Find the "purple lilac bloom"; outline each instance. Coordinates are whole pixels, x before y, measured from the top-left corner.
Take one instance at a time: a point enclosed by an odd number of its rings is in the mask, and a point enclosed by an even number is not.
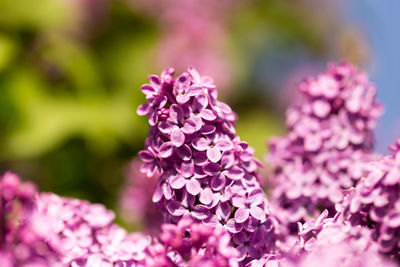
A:
[[[288,130],[287,136],[276,138],[270,141],[267,159],[273,170],[273,180],[277,181],[273,193],[276,209],[275,215],[283,222],[287,221],[288,232],[292,234],[296,232],[296,222],[317,216],[322,209],[328,209],[330,216],[334,215],[334,205],[343,198],[343,190],[354,186],[365,171],[366,163],[376,157],[371,152],[373,141],[372,132],[382,111],[382,107],[375,101],[376,89],[368,80],[367,75],[348,63],[329,64],[326,72],[315,77],[307,79],[298,85],[298,90],[303,96],[303,101],[288,109],[286,122]]]
[[[161,209],[166,223],[176,223],[181,217],[189,217],[221,229],[225,229],[233,235],[232,241],[241,253],[240,258],[246,260],[260,257],[274,248],[273,241],[274,234],[267,204],[267,200],[260,186],[257,169],[261,164],[253,157],[253,150],[235,134],[235,126],[236,115],[226,103],[218,101],[216,88],[209,77],[203,77],[193,68],[174,79],[172,69],[168,68],[159,76],[150,76],[150,84],[142,85],[142,90],[146,96],[147,102],[138,108],[138,115],[147,115],[151,128],[143,150],[139,154],[143,161],[142,171],[150,175],[156,173],[160,176],[153,200]]]
[[[52,241],[47,232],[49,226],[36,211],[35,202],[35,196],[37,193],[36,187],[30,182],[21,182],[18,176],[10,172],[6,172],[0,179],[0,265],[6,267],[22,266],[24,267],[33,266],[37,267],[60,266],[58,248],[56,243]]]
[[[143,264],[146,260],[148,251],[146,250],[151,243],[151,238],[139,233],[128,234],[125,230],[113,223],[114,217],[114,213],[103,206],[99,204],[92,204],[86,201],[77,199],[61,197],[51,193],[41,193],[37,198],[36,203],[40,214],[44,217],[48,224],[53,236],[60,242],[61,257],[62,265],[67,266],[133,266]]]
[[[400,262],[400,164],[400,138],[395,145],[390,147],[394,154],[385,156],[380,159],[370,163],[368,167],[368,172],[366,176],[360,180],[356,187],[352,189],[346,198],[337,207],[353,225],[361,225],[370,227],[373,231],[372,238],[379,246],[379,251],[390,256]]]
[[[349,223],[342,220],[339,213],[334,218],[327,218],[328,214],[326,209],[317,219],[308,221],[303,224],[299,223],[299,243],[297,248],[300,253],[300,261],[297,266],[321,266],[322,263],[325,266],[343,266],[347,267],[360,266],[396,266],[396,264],[381,257],[375,244],[371,243],[370,229],[361,226],[355,227]]]
[[[328,214],[327,209],[316,219],[307,220],[304,224],[299,223],[298,241],[290,250],[285,252],[281,255],[266,255],[263,259],[251,261],[248,265],[250,267],[272,266],[281,267],[315,267],[319,266],[336,267],[342,266],[346,267],[383,266],[397,266],[394,262],[386,260],[379,254],[377,246],[371,242],[370,229],[359,226],[355,227],[346,221],[343,221],[339,214],[332,218],[327,218]]]
[[[158,177],[148,177],[144,174],[140,172],[140,165],[141,163],[139,159],[133,159],[128,167],[126,175],[126,180],[121,190],[119,202],[119,213],[122,219],[126,222],[137,227],[139,225],[148,233],[154,234],[158,233],[161,224],[162,218],[160,213],[157,209],[152,201],[152,195],[157,182]]]

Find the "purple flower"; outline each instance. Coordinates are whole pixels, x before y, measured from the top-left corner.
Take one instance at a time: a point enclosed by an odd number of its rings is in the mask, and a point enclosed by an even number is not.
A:
[[[228,139],[222,138],[217,136],[212,139],[206,138],[207,137],[202,137],[195,139],[192,143],[193,147],[198,151],[206,151],[207,158],[212,162],[217,162],[221,160],[222,154],[225,151],[229,150],[233,148],[232,142]]]
[[[229,203],[227,202],[220,202],[216,208],[216,210],[215,215],[213,215],[209,218],[203,221],[207,224],[209,224],[216,228],[223,228],[225,229],[232,234],[240,232],[243,228],[243,224],[239,223],[236,222],[234,218],[231,218],[231,207]]]
[[[31,182],[21,182],[18,176],[10,172],[6,172],[0,179],[0,262],[2,266],[10,267],[17,266],[38,266],[43,267],[60,265],[60,248],[53,235],[49,231],[51,225],[37,212],[35,201],[35,196],[37,193],[36,188]]]
[[[163,107],[164,107],[167,102],[166,92],[172,90],[171,85],[173,80],[171,76],[175,71],[172,69],[166,69],[160,77],[153,75],[149,76],[150,84],[143,85],[141,89],[146,96],[148,103],[139,106],[137,111],[141,116],[147,115],[148,117],[149,124],[153,126],[158,122],[160,116],[165,117],[158,111],[164,111]]]
[[[319,266],[326,263],[330,266],[395,266],[395,264],[383,258],[378,252],[377,246],[371,243],[370,229],[362,227],[353,227],[347,222],[342,220],[338,213],[334,218],[327,218],[328,212],[326,209],[316,220],[310,220],[303,224],[299,223],[299,242],[292,251],[298,253],[297,266]]]
[[[327,210],[321,213],[317,219],[312,219],[307,221],[303,224],[299,223],[298,241],[292,245],[289,249],[277,255],[265,255],[262,259],[251,261],[247,266],[254,266],[304,267],[308,267],[327,266],[331,267],[342,266],[350,267],[357,266],[397,266],[394,262],[384,258],[379,254],[377,246],[371,242],[370,234],[371,230],[365,227],[353,227],[338,214],[332,218],[327,218],[328,214]]]
[[[250,215],[254,218],[258,220],[263,221],[267,218],[264,210],[260,207],[265,199],[263,191],[260,189],[255,189],[248,193],[243,192],[237,195],[232,198],[232,202],[233,206],[238,208],[235,213],[234,217],[235,217],[236,222],[241,223],[245,222],[249,217]]]
[[[379,251],[399,261],[400,241],[399,237],[400,229],[400,199],[399,195],[400,189],[400,139],[396,144],[390,148],[395,152],[395,154],[386,156],[369,164],[366,176],[360,180],[354,189],[352,189],[340,205],[337,205],[337,210],[342,212],[352,225],[373,226],[372,239],[379,245]]]
[[[153,199],[161,209],[165,222],[176,223],[183,217],[188,217],[220,229],[225,229],[232,234],[242,231],[247,235],[244,225],[249,221],[255,220],[260,223],[254,223],[249,236],[259,228],[259,236],[266,236],[256,247],[260,253],[255,253],[244,250],[243,259],[250,259],[254,256],[260,257],[264,254],[274,250],[274,234],[273,227],[266,227],[271,224],[266,198],[260,186],[257,169],[261,164],[253,157],[253,150],[236,136],[234,125],[236,117],[228,105],[218,101],[215,87],[209,78],[201,77],[194,68],[190,68],[187,72],[182,74],[170,86],[174,90],[162,90],[167,100],[164,106],[156,112],[160,116],[154,120],[160,122],[156,125],[151,125],[149,136],[146,141],[145,150],[140,152],[139,156],[143,158],[144,164],[143,171],[152,175],[159,166],[161,175]]]
[[[171,142],[174,146],[179,147],[183,145],[185,141],[185,134],[193,134],[196,130],[196,124],[193,120],[189,119],[185,120],[183,110],[179,105],[173,104],[169,110],[169,118],[165,121],[161,122],[158,127],[162,133],[170,135]]]
[[[184,196],[182,202],[177,201],[173,200],[167,204],[166,208],[169,213],[173,216],[181,216],[190,215],[190,216],[199,220],[204,220],[208,218],[210,214],[210,212],[208,208],[204,205],[199,204],[195,205],[195,197],[187,193],[184,193]]]
[[[282,222],[286,222],[289,233],[296,234],[296,221],[304,221],[309,218],[317,216],[322,209],[327,209],[332,217],[335,212],[334,205],[344,198],[343,190],[353,187],[366,171],[368,162],[375,158],[372,152],[373,140],[372,132],[382,111],[382,107],[375,100],[376,88],[368,82],[367,75],[348,63],[329,64],[326,72],[315,77],[309,78],[299,84],[298,88],[303,97],[303,101],[289,108],[286,114],[286,121],[288,132],[286,136],[272,139],[269,145],[269,154],[266,159],[272,167],[271,179],[274,183],[273,198],[280,211],[274,214]]]

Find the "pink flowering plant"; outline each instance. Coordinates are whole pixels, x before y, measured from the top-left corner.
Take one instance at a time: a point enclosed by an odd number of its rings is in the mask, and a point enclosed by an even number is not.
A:
[[[237,116],[227,104],[218,100],[217,88],[210,77],[201,76],[193,67],[178,76],[172,68],[165,69],[160,76],[150,75],[148,83],[141,87],[147,102],[139,106],[137,114],[147,117],[150,128],[143,150],[139,152],[140,162],[133,160],[120,196],[121,208],[126,220],[139,220],[148,225],[151,233],[129,232],[115,223],[115,213],[100,204],[38,191],[31,182],[22,182],[18,176],[10,172],[3,174],[0,181],[0,265],[5,267],[24,266],[122,267],[145,266],[152,267],[199,266],[279,266],[283,267],[306,266],[397,266],[400,262],[400,197],[400,141],[391,147],[395,154],[381,157],[373,153],[373,130],[383,108],[375,99],[376,89],[368,80],[367,75],[348,63],[330,64],[325,73],[300,83],[298,89],[304,97],[287,111],[287,135],[269,140],[270,151],[266,158],[270,180],[275,184],[269,200],[261,187],[259,169],[262,165],[253,155],[253,149],[235,133],[235,123]]]

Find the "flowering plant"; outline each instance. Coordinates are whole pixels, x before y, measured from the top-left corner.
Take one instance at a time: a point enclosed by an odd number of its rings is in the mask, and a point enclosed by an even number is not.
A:
[[[258,170],[262,165],[253,155],[253,149],[236,135],[235,128],[236,115],[229,106],[217,99],[217,90],[211,78],[202,76],[193,67],[175,78],[173,68],[165,69],[160,76],[149,75],[149,83],[142,86],[147,102],[138,107],[138,115],[147,116],[150,127],[144,150],[138,153],[142,161],[141,172],[156,180],[152,200],[162,216],[159,234],[129,233],[114,223],[115,214],[100,204],[92,204],[86,201],[58,196],[52,193],[38,193],[33,183],[21,182],[17,175],[7,172],[0,180],[0,263],[4,266],[204,266],[330,266],[396,266],[399,262],[399,159],[400,141],[392,148],[396,154],[379,159],[372,151],[373,142],[372,131],[383,108],[375,100],[376,89],[368,82],[366,75],[347,63],[337,65],[331,64],[326,73],[301,83],[298,90],[306,96],[304,101],[288,110],[287,115],[288,135],[271,140],[267,162],[272,168],[270,175],[276,184],[272,197],[269,201],[261,188]],[[134,186],[145,186],[141,176],[140,181],[130,183],[122,198],[128,212],[144,212],[149,203],[145,198],[135,202],[135,197],[143,198],[146,194],[138,194]],[[136,203],[138,207],[128,208]],[[134,200],[129,199],[130,191]]]

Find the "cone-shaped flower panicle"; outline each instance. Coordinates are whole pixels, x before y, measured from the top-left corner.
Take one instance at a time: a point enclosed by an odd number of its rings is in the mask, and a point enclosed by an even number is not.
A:
[[[293,234],[297,231],[295,222],[305,219],[310,216],[315,217],[324,209],[328,209],[329,213],[334,216],[334,205],[343,198],[343,190],[352,187],[361,177],[365,169],[366,163],[375,157],[371,152],[373,141],[372,132],[382,111],[382,107],[375,101],[376,89],[368,80],[367,75],[348,63],[329,64],[327,72],[308,79],[299,84],[298,89],[303,96],[303,101],[289,108],[286,115],[288,132],[286,136],[275,138],[269,144],[269,154],[266,158],[273,170],[272,179],[277,183],[273,193],[277,206],[281,210],[278,215],[288,221],[289,231]]]
[[[157,172],[160,176],[159,181],[152,200],[160,207],[166,222],[175,223],[182,217],[189,217],[218,228],[225,228],[233,236],[232,241],[241,253],[240,259],[258,258],[273,248],[273,229],[267,205],[267,200],[260,186],[256,168],[261,164],[253,157],[252,149],[235,135],[235,114],[228,105],[217,100],[216,88],[210,78],[200,76],[194,68],[188,68],[190,70],[173,79],[174,69],[167,69],[159,76],[149,76],[150,83],[141,86],[148,102],[138,107],[138,114],[147,116],[151,127],[143,151],[138,153],[143,161],[142,170],[150,176]]]
[[[357,185],[341,203],[337,205],[337,209],[342,212],[349,221],[354,225],[361,225],[373,228],[372,238],[379,246],[379,250],[400,262],[400,165],[400,139],[396,144],[390,148],[394,151],[394,155],[388,155],[380,159],[370,163],[368,167],[369,171],[365,177],[361,179]]]

